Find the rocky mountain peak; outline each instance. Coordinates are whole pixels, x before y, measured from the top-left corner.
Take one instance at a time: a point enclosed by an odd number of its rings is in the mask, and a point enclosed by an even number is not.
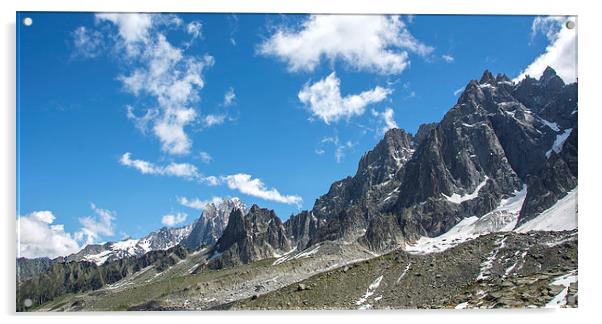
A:
[[[557,75],[556,71],[552,68],[548,66],[544,71],[541,77],[540,76],[539,82],[544,85],[544,86],[549,93],[558,93],[565,85],[565,84],[561,77]]]
[[[234,197],[229,199],[217,200],[206,205],[201,215],[193,224],[190,235],[182,242],[187,247],[195,249],[201,246],[206,246],[215,243],[224,231],[229,221],[229,218],[233,211],[238,210],[242,214],[246,214],[246,205],[238,198]]]
[[[543,73],[541,78],[544,80],[547,80],[553,77],[557,76],[557,74],[555,70],[552,67],[548,66],[547,66]]]
[[[437,123],[425,123],[420,125],[414,137],[415,147],[419,146],[425,139],[429,137],[432,131],[437,125]]]
[[[211,261],[210,266],[220,268],[226,266],[249,262],[279,255],[291,249],[291,243],[281,220],[278,218],[273,210],[262,208],[255,204],[243,216],[243,211],[239,209],[232,210],[227,226],[222,235],[217,241],[212,252],[214,257]]]
[[[487,69],[486,69],[480,79],[479,84],[487,84],[485,83],[491,84],[495,84],[495,78],[491,72]]]
[[[496,82],[499,83],[504,82],[508,82],[512,83],[512,81],[510,80],[506,74],[501,73],[496,76]]]

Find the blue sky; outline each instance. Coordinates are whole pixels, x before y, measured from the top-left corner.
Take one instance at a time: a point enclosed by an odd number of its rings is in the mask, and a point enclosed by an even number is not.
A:
[[[457,100],[457,92],[471,79],[478,79],[486,68],[516,78],[526,71],[537,76],[548,63],[557,68],[565,80],[574,81],[575,67],[570,50],[575,49],[576,37],[562,28],[565,18],[538,18],[530,16],[378,16],[360,17],[259,14],[99,15],[88,13],[20,13],[17,22],[26,16],[34,20],[30,27],[19,23],[18,192],[18,215],[33,222],[20,225],[23,256],[60,255],[87,243],[121,239],[125,235],[139,237],[164,225],[178,226],[190,223],[202,212],[202,205],[216,197],[239,197],[246,203],[274,209],[283,220],[302,209],[311,209],[316,198],[327,192],[332,181],[354,174],[360,157],[378,142],[386,128],[396,126],[413,133],[421,123],[438,121]],[[39,248],[43,241],[57,237],[58,247]]]

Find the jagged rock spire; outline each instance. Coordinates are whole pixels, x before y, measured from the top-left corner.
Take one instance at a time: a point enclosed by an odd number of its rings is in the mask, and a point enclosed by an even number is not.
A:
[[[495,82],[495,79],[492,73],[487,69],[486,69],[483,74],[479,82],[481,84],[489,83],[492,84]]]

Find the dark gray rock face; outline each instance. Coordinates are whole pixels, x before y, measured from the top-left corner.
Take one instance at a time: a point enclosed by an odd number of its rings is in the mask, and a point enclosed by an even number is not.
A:
[[[506,85],[507,80],[502,76],[495,78],[486,70],[480,82],[471,81],[455,106],[446,114],[441,122],[431,131],[431,135],[418,147],[411,161],[406,165],[404,177],[401,182],[399,198],[392,211],[401,213],[410,227],[404,230],[410,234],[434,236],[444,233],[462,218],[473,215],[483,215],[494,208],[502,197],[510,194],[521,187],[521,181],[506,157],[504,148],[497,135],[492,120],[492,116],[505,114],[497,103],[509,101],[509,94]],[[445,197],[468,197],[474,194],[477,195],[470,199],[450,199]]]
[[[471,81],[456,104],[430,132],[430,136],[423,140],[406,166],[399,190],[399,197],[395,205],[390,211],[401,215],[404,235],[409,238],[423,235],[434,236],[444,233],[465,217],[483,215],[496,207],[500,200],[522,187],[525,182],[533,196],[539,196],[543,190],[532,188],[527,179],[540,172],[543,166],[549,163],[550,149],[564,130],[562,125],[576,128],[576,85],[566,86],[551,68],[538,80],[528,78],[515,85],[504,75],[493,76],[489,71],[485,72],[479,82]],[[553,191],[565,193],[575,185],[566,179],[561,186],[541,183],[541,187],[556,186]],[[562,195],[551,196],[546,203],[533,202],[539,212],[550,206]],[[561,166],[556,165],[556,174],[563,173]],[[471,199],[449,199],[455,194],[456,198],[465,197]],[[577,161],[575,148],[573,161]]]
[[[525,201],[524,219],[534,216],[549,207],[576,185],[577,171],[576,125],[577,121],[577,84],[565,85],[552,69],[547,69],[539,80],[528,77],[516,84],[503,74],[495,76],[486,70],[479,81],[470,81],[456,104],[448,112],[439,123],[422,124],[414,137],[401,130],[390,130],[372,150],[362,157],[356,174],[333,183],[328,193],[317,199],[312,211],[293,216],[287,222],[287,230],[300,249],[325,240],[341,239],[351,241],[361,237],[361,242],[377,249],[383,248],[374,238],[393,237],[396,245],[423,236],[435,236],[445,233],[465,217],[484,215],[497,207],[502,199],[508,198],[527,184],[529,192]],[[569,131],[574,130],[560,148],[557,142]],[[398,223],[401,236],[391,227]]]
[[[426,139],[431,135],[432,131],[436,128],[437,124],[438,123],[426,123],[420,125],[419,128],[414,137],[415,146],[419,146]]]
[[[309,242],[311,244],[325,240],[345,239],[350,241],[364,235],[371,220],[393,205],[397,198],[400,181],[403,175],[404,166],[411,158],[414,151],[414,140],[411,134],[399,129],[392,129],[387,131],[382,140],[370,151],[361,158],[355,175],[333,183],[328,193],[316,200],[312,213],[317,219],[317,229]],[[290,222],[298,222],[293,218]]]
[[[378,208],[381,203],[387,203],[390,199],[384,200],[389,193],[391,188],[395,188],[399,182],[397,174],[411,157],[413,152],[412,136],[401,129],[392,129],[387,132],[382,140],[370,151],[363,156],[359,163],[356,175],[333,183],[328,193],[317,199],[312,210],[316,217],[324,219],[332,218],[352,204],[363,204]]]
[[[520,213],[518,224],[519,226],[551,207],[577,185],[577,129],[575,128],[564,144],[563,150],[558,154],[553,152],[542,168],[536,173],[531,175],[527,178],[528,190],[526,198]]]
[[[404,237],[397,217],[393,215],[384,215],[372,218],[364,236],[360,238],[360,242],[362,243],[372,250],[380,252],[383,251],[388,251],[394,249],[399,248],[404,246]]]
[[[312,237],[316,232],[319,226],[320,221],[313,214],[313,212],[303,211],[302,212],[289,218],[284,224],[286,231],[292,242],[295,242],[296,246],[298,250],[302,250],[307,247]]]
[[[246,215],[239,209],[234,209],[229,217],[228,225],[212,250],[212,258],[208,265],[213,268],[219,268],[246,263],[283,254],[291,250],[292,245],[288,237],[283,223],[276,215],[274,211],[258,207],[254,204]]]
[[[16,259],[17,279],[17,283],[22,281],[33,277],[43,272],[46,272],[53,265],[54,261],[46,257],[36,258],[30,259],[21,257]]]
[[[225,199],[218,203],[211,202],[205,207],[201,216],[193,223],[191,232],[182,242],[183,245],[192,249],[196,249],[202,246],[208,246],[214,244],[222,234],[228,223],[229,217],[233,210],[240,209],[243,213],[246,213],[246,207],[242,201],[237,198],[233,198],[231,199]]]

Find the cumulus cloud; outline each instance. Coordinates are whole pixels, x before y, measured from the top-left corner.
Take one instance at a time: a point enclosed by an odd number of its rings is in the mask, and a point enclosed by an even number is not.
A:
[[[368,90],[354,95],[342,96],[340,90],[340,81],[334,72],[325,78],[313,84],[306,83],[298,94],[299,99],[311,112],[316,117],[320,119],[327,124],[338,121],[343,118],[348,119],[354,116],[358,116],[363,114],[367,105],[385,100],[392,90],[378,86],[371,90]]]
[[[188,163],[177,163],[173,162],[166,165],[159,165],[143,160],[130,158],[132,153],[128,152],[123,154],[119,160],[120,164],[136,169],[143,174],[160,175],[179,177],[190,179],[194,179],[201,178],[201,175],[196,166]]]
[[[73,53],[75,57],[94,58],[101,54],[104,49],[105,45],[104,39],[101,33],[95,30],[90,30],[82,26],[75,29],[75,30],[72,34],[73,40],[73,44],[75,49],[74,53]]]
[[[202,200],[198,198],[195,198],[189,199],[185,197],[178,197],[178,201],[180,205],[190,208],[195,209],[201,210],[203,209],[208,205],[212,203],[216,205],[220,204],[223,200],[223,198],[219,197],[212,197],[211,199],[207,200]]]
[[[199,153],[198,157],[203,163],[208,164],[212,162],[213,160],[212,156],[208,153],[203,151]]]
[[[186,26],[186,30],[193,38],[197,38],[202,37],[202,23],[201,23],[197,21],[195,21],[188,23]]]
[[[79,219],[80,224],[83,226],[81,231],[86,238],[86,244],[91,244],[95,242],[98,242],[101,237],[106,236],[114,236],[114,227],[113,222],[115,219],[114,212],[105,209],[99,208],[93,203],[91,203],[91,207],[95,215],[91,216],[84,217]]]
[[[203,126],[206,127],[211,127],[216,125],[220,125],[224,123],[226,119],[226,114],[210,114],[203,117]]]
[[[150,30],[152,26],[152,17],[150,14],[132,13],[100,13],[95,16],[98,21],[110,21],[116,26],[117,26],[120,37],[124,40],[125,44],[132,47],[128,49],[133,55],[134,45],[139,42],[146,43],[150,42]]]
[[[446,55],[442,55],[441,57],[445,62],[450,63],[454,62],[455,59],[454,58],[452,55],[444,54]]]
[[[17,220],[17,253],[18,257],[34,258],[39,257],[45,257],[54,258],[60,256],[65,256],[77,252],[87,244],[99,243],[102,238],[109,237],[114,235],[114,227],[115,213],[98,207],[92,203],[91,207],[94,214],[90,216],[79,218],[81,227],[78,231],[71,233],[65,231],[64,225],[54,223],[56,219],[55,215],[50,211],[35,211],[27,215],[19,216]]]
[[[514,81],[519,81],[528,75],[535,78],[539,78],[547,66],[552,67],[563,80],[568,83],[576,82],[577,76],[577,28],[569,29],[565,26],[567,22],[575,19],[571,17],[536,17],[533,22],[531,28],[533,37],[541,33],[546,37],[548,44],[544,52],[525,68]]]
[[[163,216],[162,217],[161,221],[163,225],[171,227],[182,223],[186,221],[187,217],[187,213],[176,213],[174,214],[167,214]]]
[[[236,96],[236,95],[233,88],[231,86],[226,93],[225,92],[224,97],[222,105],[225,107],[231,106],[231,105],[235,104]]]
[[[64,231],[64,226],[59,224],[54,224],[55,217],[51,211],[35,211],[30,214],[18,217],[17,226],[17,253],[18,257],[34,258],[37,257],[46,257],[53,258],[66,255],[76,252],[81,248],[74,234],[69,233]]]
[[[390,129],[394,128],[398,128],[398,126],[395,121],[394,118],[394,112],[392,108],[386,108],[383,112],[379,112],[375,110],[372,110],[372,112],[373,116],[379,118],[382,124],[383,124],[381,128],[380,129],[379,134],[383,134],[385,133]]]
[[[127,118],[134,122],[135,126],[141,133],[146,134],[148,129],[148,125],[156,118],[159,116],[159,109],[147,109],[143,115],[141,116],[136,115],[132,106],[128,105],[126,107],[126,114]]]
[[[409,64],[409,53],[413,53],[423,56],[430,54],[434,49],[415,39],[399,16],[359,15],[312,15],[302,22],[299,28],[294,29],[284,26],[277,28],[276,32],[259,46],[258,50],[261,54],[275,57],[287,63],[289,71],[313,71],[323,58],[332,63],[339,59],[352,69],[387,74],[399,73],[406,69]]]
[[[226,183],[229,188],[251,196],[260,198],[265,200],[288,204],[293,204],[300,206],[302,202],[302,197],[295,195],[284,195],[274,188],[268,189],[266,185],[258,178],[252,178],[252,175],[239,173],[239,174],[230,175],[221,177],[221,180]]]
[[[173,44],[167,39],[164,27],[172,27],[190,34],[195,39],[202,36],[202,26],[200,22],[191,22],[184,26],[181,19],[175,15],[120,13],[104,13],[95,15],[99,25],[106,24],[116,30],[116,35],[108,35],[104,38],[111,42],[114,53],[120,57],[126,57],[122,61],[126,71],[117,77],[125,90],[135,96],[143,96],[154,99],[153,108],[143,108],[143,114],[135,115],[133,107],[128,107],[127,116],[144,134],[149,128],[160,141],[162,150],[170,154],[181,155],[189,153],[192,146],[192,141],[186,132],[185,128],[199,117],[195,107],[199,99],[199,92],[204,87],[203,72],[214,64],[214,59],[209,55],[189,55],[186,51],[189,44],[179,47]],[[75,31],[81,40],[91,33],[80,27]]]

